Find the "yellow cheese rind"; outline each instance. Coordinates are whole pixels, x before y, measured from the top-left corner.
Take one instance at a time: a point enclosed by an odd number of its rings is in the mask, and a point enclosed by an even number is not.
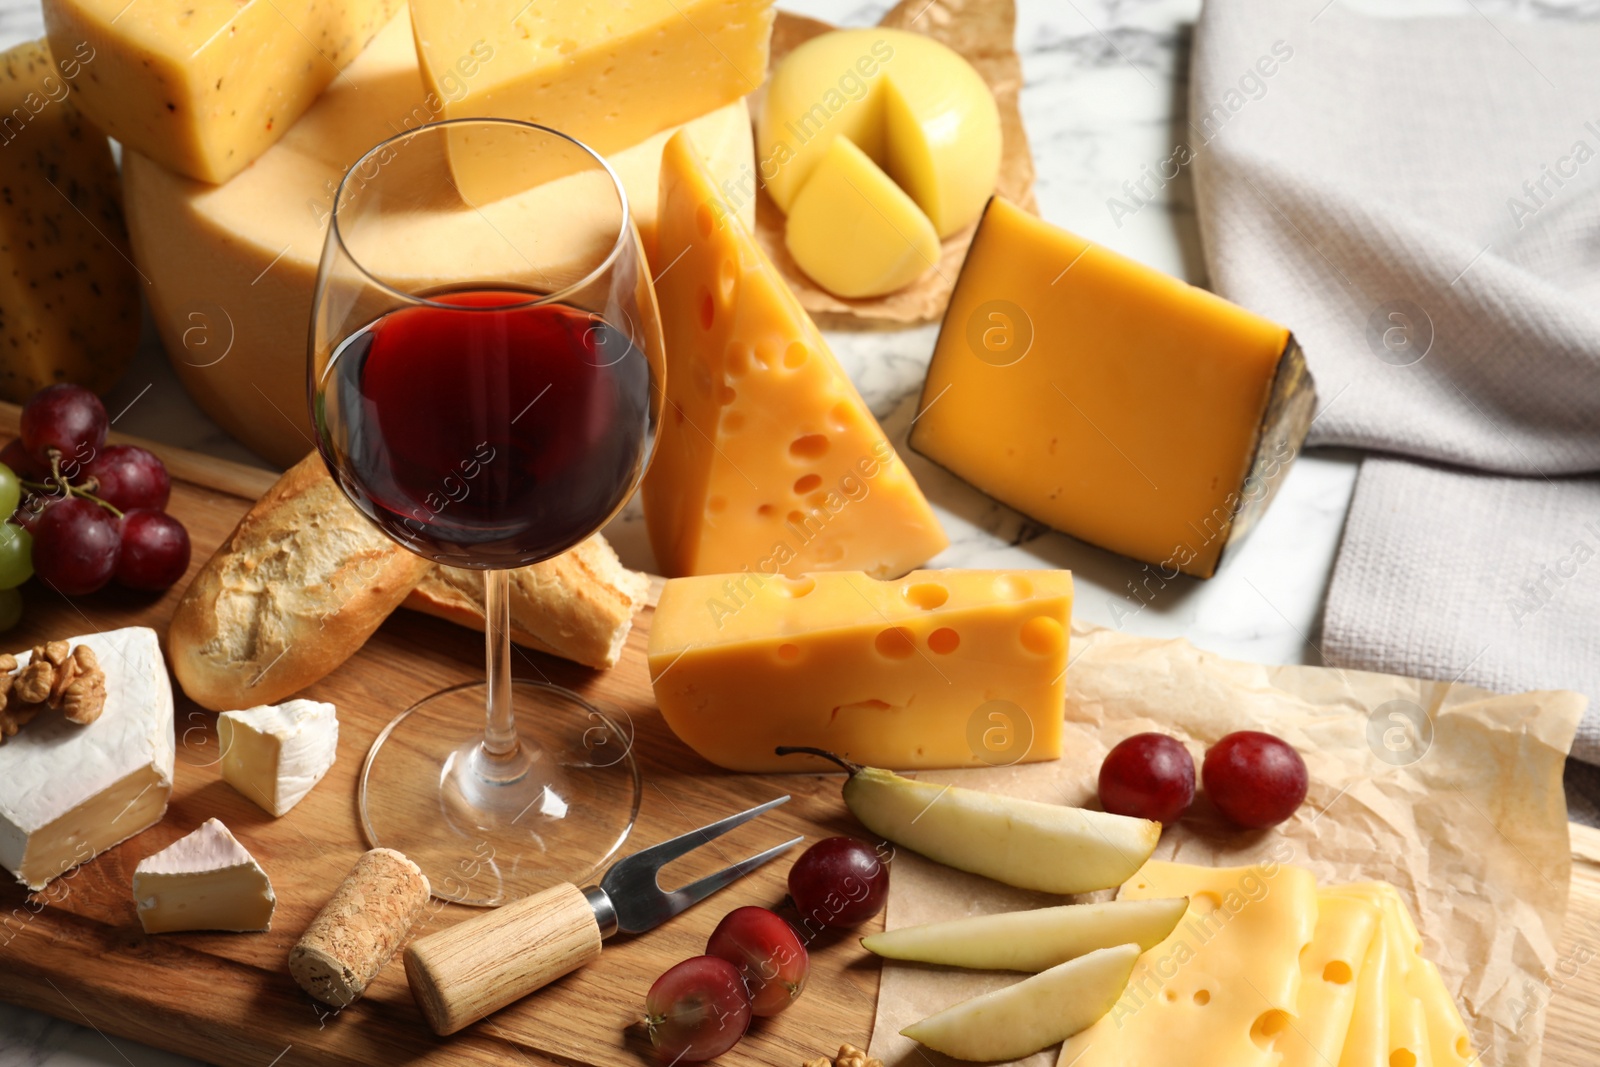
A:
[[[123,184],[135,258],[149,281],[152,314],[172,365],[198,404],[229,433],[272,462],[289,466],[305,454],[312,436],[304,387],[306,331],[333,193],[347,168],[378,141],[441,117],[421,81],[408,16],[395,17],[281,140],[229,183],[215,187],[185,178],[132,150],[123,154]],[[752,167],[752,137],[746,106],[738,101],[684,126],[708,161],[718,183],[739,181]],[[654,246],[661,151],[671,134],[662,133],[609,158],[626,191],[647,252]],[[531,219],[542,227],[553,213],[537,192],[483,209],[492,222],[512,234]],[[444,261],[424,240],[414,250],[421,266]],[[740,207],[743,217],[753,219],[753,202]]]
[[[1279,1045],[1283,1053],[1282,1067],[1334,1067],[1339,1063],[1356,1004],[1362,970],[1379,923],[1380,911],[1371,903],[1336,893],[1318,893],[1318,917],[1313,941],[1301,958],[1302,977],[1294,1024]]]
[[[1121,888],[1119,899],[1189,896],[1191,907],[1170,936],[1139,959],[1124,995],[1102,1020],[1064,1042],[1059,1067],[1117,1067],[1174,1062],[1174,1050],[1183,1050],[1182,1062],[1221,1067],[1271,1067],[1281,1055],[1301,984],[1300,952],[1312,941],[1317,918],[1315,878],[1306,870],[1269,861],[1251,867],[1211,868],[1151,860]]]
[[[936,265],[940,254],[939,238],[927,216],[870,158],[846,138],[836,138],[791,205],[785,227],[785,246],[795,261],[818,285],[845,299],[883,295],[906,286]]]
[[[187,0],[183,3],[129,3],[125,0],[45,0],[43,14],[53,49],[65,56],[87,47],[90,56],[71,79],[84,111],[111,137],[179,173],[206,182],[221,183],[244,168],[277,141],[402,5],[400,0]]]
[[[668,144],[662,158],[658,260],[665,263],[655,277],[668,363],[665,406],[653,464],[643,483],[642,498],[657,565],[667,577],[719,573],[796,574],[820,570],[860,570],[875,577],[896,577],[925,562],[949,544],[927,501],[806,312],[742,223],[728,213],[723,196],[688,138],[678,134]]]
[[[1058,530],[1165,569],[1209,577],[1227,543],[1240,536],[1280,483],[1303,439],[1315,395],[1287,330],[1235,305],[1075,236],[995,197],[983,218],[947,309],[910,438],[912,447],[997,499]]]
[[[802,770],[819,761],[775,755],[776,745],[818,746],[865,765],[895,769],[996,765],[1059,758],[1072,595],[1071,576],[1065,571],[919,571],[888,583],[857,572],[820,572],[793,580],[747,573],[670,579],[663,589],[650,632],[649,663],[658,706],[673,732],[699,754],[721,767],[753,773]]]

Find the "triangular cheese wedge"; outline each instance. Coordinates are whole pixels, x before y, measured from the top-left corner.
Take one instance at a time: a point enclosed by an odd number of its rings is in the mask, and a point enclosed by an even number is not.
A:
[[[132,886],[138,915],[146,933],[198,930],[261,931],[269,929],[276,899],[266,873],[219,819],[212,818],[188,835],[141,861],[135,869]]]
[[[794,575],[810,570],[862,570],[878,578],[902,575],[945,548],[948,541],[917,485],[806,313],[726,201],[688,139],[680,134],[669,141],[662,159],[656,288],[666,346],[666,399],[653,465],[643,485],[643,504],[658,565],[667,576],[745,571]]]

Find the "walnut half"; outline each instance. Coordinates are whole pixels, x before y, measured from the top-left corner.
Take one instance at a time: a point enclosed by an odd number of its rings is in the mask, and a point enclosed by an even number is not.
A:
[[[73,669],[67,682],[61,689],[60,707],[66,720],[81,725],[89,725],[98,719],[103,712],[106,699],[106,678],[93,650],[87,646],[79,645],[72,651],[72,658],[63,664],[62,676],[67,677],[66,668],[70,665]]]

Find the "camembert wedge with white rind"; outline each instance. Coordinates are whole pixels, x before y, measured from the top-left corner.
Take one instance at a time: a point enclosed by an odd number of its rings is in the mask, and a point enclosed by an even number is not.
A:
[[[175,755],[173,698],[156,632],[143,626],[68,639],[93,649],[106,676],[106,702],[101,716],[87,727],[71,723],[58,714],[41,715],[0,746],[0,863],[30,889],[38,890],[58,876],[156,823],[163,816],[173,783]],[[18,654],[18,663],[27,663],[28,653]]]
[[[241,711],[227,711],[218,716],[218,733],[222,756],[222,778],[247,798],[277,818],[283,816],[311,791],[335,762],[339,730],[334,704],[294,698],[279,705],[263,705]]]
[[[243,932],[268,930],[275,907],[275,897],[267,874],[220,820],[212,818],[188,835],[141,861],[135,869],[132,886],[137,912],[146,933],[204,930]]]

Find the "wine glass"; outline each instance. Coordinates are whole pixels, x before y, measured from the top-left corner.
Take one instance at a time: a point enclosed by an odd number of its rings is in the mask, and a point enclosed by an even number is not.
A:
[[[494,906],[564,880],[580,883],[621,846],[637,814],[641,788],[628,725],[559,686],[512,679],[508,570],[547,559],[585,540],[618,512],[635,489],[651,457],[662,400],[662,342],[655,301],[623,188],[605,161],[578,141],[545,127],[505,120],[461,119],[420,126],[380,143],[350,167],[337,191],[318,277],[310,341],[309,397],[319,450],[342,490],[368,519],[406,548],[442,565],[482,572],[486,621],[486,682],[448,687],[419,701],[388,724],[370,748],[361,777],[360,814],[370,845],[397,848],[423,867],[437,897]]]

